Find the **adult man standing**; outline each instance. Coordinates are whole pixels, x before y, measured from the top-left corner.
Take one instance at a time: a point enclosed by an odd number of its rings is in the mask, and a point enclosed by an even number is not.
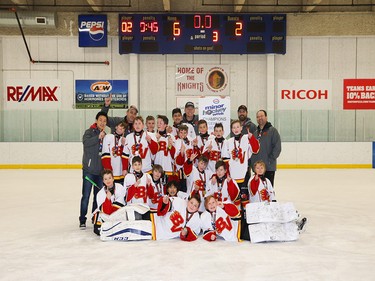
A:
[[[196,134],[197,136],[198,134],[198,119],[199,121],[198,115],[195,115],[195,107],[193,102],[187,102],[185,105],[185,112],[183,115],[183,123],[188,123],[192,125]]]
[[[128,109],[125,117],[108,117],[108,121],[107,126],[111,128],[111,132],[113,135],[116,129],[115,128],[120,122],[124,121],[127,126],[124,134],[125,136],[129,134],[133,131],[133,124],[134,120],[138,113],[138,109],[135,106],[131,105]],[[112,99],[112,94],[107,98],[105,98],[105,103],[101,110],[103,112],[108,113]]]
[[[253,154],[251,158],[251,167],[253,168],[256,161],[261,160],[265,162],[266,166],[266,170],[265,177],[269,179],[273,187],[274,185],[274,180],[277,162],[277,158],[278,158],[281,152],[281,139],[279,134],[276,128],[274,128],[270,122],[268,122],[267,112],[264,110],[259,110],[256,115],[258,126],[256,131],[254,134],[257,138],[260,144],[260,149],[258,154]]]
[[[251,120],[248,116],[248,111],[246,106],[244,105],[240,105],[238,108],[237,112],[238,114],[238,118],[240,121],[242,128],[242,134],[247,134],[247,128],[248,126],[249,130],[253,135],[257,128],[257,127]]]

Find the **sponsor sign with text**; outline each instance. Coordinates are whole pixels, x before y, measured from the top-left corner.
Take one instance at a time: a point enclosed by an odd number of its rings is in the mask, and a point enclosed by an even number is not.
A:
[[[200,95],[198,96],[207,95],[229,95],[229,65],[176,65],[176,95]]]
[[[60,108],[61,102],[61,81],[56,79],[45,79],[41,80],[29,79],[9,79],[5,81],[5,100],[4,104],[6,109],[56,109]]]
[[[277,110],[332,110],[332,80],[303,80],[278,80],[277,103]]]
[[[112,95],[111,108],[128,108],[128,80],[76,80],[76,97],[75,101],[76,105],[75,108],[96,109],[100,109],[104,104],[104,99],[110,95]]]
[[[354,110],[359,109],[375,109],[375,79],[344,79],[343,100],[343,109],[350,109]]]
[[[79,35],[79,47],[107,47],[107,15],[78,15]]]

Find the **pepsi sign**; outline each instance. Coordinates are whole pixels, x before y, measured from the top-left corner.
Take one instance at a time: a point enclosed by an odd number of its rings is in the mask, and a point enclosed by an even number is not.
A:
[[[107,15],[78,15],[79,33],[79,47],[107,47]]]

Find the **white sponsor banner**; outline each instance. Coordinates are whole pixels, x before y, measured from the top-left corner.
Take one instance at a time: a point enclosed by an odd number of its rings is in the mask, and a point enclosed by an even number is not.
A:
[[[41,80],[29,79],[7,79],[4,84],[5,85],[4,96],[4,105],[5,109],[56,109],[60,108],[61,102],[61,81],[57,79],[45,79]]]
[[[229,77],[230,69],[229,65],[176,65],[176,95],[200,95],[198,96],[207,95],[229,95]]]
[[[277,109],[282,110],[332,110],[332,80],[278,80],[277,103]]]
[[[203,119],[207,121],[208,127],[208,132],[210,133],[214,131],[214,127],[216,123],[222,123],[224,128],[224,138],[230,134],[230,97],[211,96],[199,98],[199,119]]]

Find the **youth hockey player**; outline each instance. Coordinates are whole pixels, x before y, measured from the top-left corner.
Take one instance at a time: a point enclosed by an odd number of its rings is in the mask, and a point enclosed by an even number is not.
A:
[[[113,173],[110,169],[106,169],[102,171],[103,186],[98,193],[96,199],[98,206],[97,210],[94,213],[94,233],[100,236],[100,230],[101,222],[99,219],[99,213],[102,212],[109,215],[116,211],[125,205],[125,188],[120,184],[115,182]]]
[[[234,136],[228,140],[228,149],[222,153],[223,159],[228,162],[229,168],[229,173],[232,179],[236,181],[240,189],[240,197],[242,202],[241,206],[242,210],[241,223],[242,232],[241,235],[241,239],[250,240],[247,228],[246,219],[245,207],[248,196],[248,192],[247,183],[244,182],[245,178],[248,168],[248,161],[253,153],[258,153],[259,149],[259,143],[252,133],[250,133],[248,128],[248,134],[242,134],[242,128],[241,124],[239,120],[234,120],[231,124],[231,130]]]
[[[275,198],[274,190],[271,183],[269,179],[265,177],[266,167],[265,163],[262,161],[257,161],[254,165],[254,174],[251,178],[248,183],[249,193],[249,203],[258,202],[267,202],[276,201]]]
[[[201,229],[201,222],[198,210],[200,203],[200,197],[197,195],[193,196],[187,201],[177,197],[170,197],[166,196],[161,200],[159,202],[157,216],[153,216],[156,230],[154,240],[160,240],[171,239],[179,237],[184,241],[194,241],[197,239]]]
[[[152,178],[151,184],[154,190],[154,194],[153,197],[149,199],[149,205],[151,209],[151,212],[156,212],[159,199],[166,195],[165,187],[165,183],[164,172],[162,166],[155,164],[152,169],[151,180]]]
[[[174,108],[172,111],[172,117],[174,122],[172,127],[168,127],[170,133],[176,138],[178,138],[179,131],[179,127],[182,125],[188,126],[187,127],[187,136],[191,139],[195,139],[196,137],[195,129],[194,128],[191,124],[187,123],[183,123],[183,119],[181,109],[179,108]]]
[[[213,135],[209,135],[208,130],[208,125],[206,120],[201,119],[201,120],[198,121],[198,126],[199,134],[197,137],[197,145],[201,153],[202,153],[205,146],[209,139],[215,138],[214,137]],[[208,152],[206,156],[208,157]]]
[[[154,163],[162,166],[164,172],[168,177],[172,177],[174,174],[174,162],[175,154],[176,150],[174,144],[174,139],[171,135],[167,133],[166,129],[169,121],[167,117],[163,115],[157,115],[157,123],[158,131],[156,137],[158,144],[158,150],[156,154],[155,153],[155,158]]]
[[[259,149],[259,143],[257,139],[250,132],[244,135],[241,133],[242,129],[239,119],[231,122],[231,129],[234,136],[228,140],[228,148],[222,152],[223,159],[228,162],[229,166],[229,170],[230,176],[240,185],[238,186],[245,185],[246,187],[246,183],[244,184],[244,179],[247,171],[248,161],[253,153],[258,153]]]
[[[151,184],[152,180],[150,175],[142,172],[142,160],[140,156],[134,156],[132,160],[132,167],[133,173],[130,173],[125,176],[124,185],[127,191],[126,198],[126,203],[141,203],[148,204],[148,199],[153,198],[154,194],[153,188]]]
[[[202,224],[203,238],[207,241],[215,241],[218,235],[220,237],[227,241],[239,241],[239,233],[238,220],[232,220],[232,218],[239,218],[240,214],[239,211],[235,205],[231,203],[225,203],[217,201],[213,195],[208,195],[205,199],[204,205],[206,210],[202,213],[201,218]]]
[[[124,166],[126,163],[125,156],[123,152],[125,141],[124,133],[126,128],[126,124],[122,121],[116,125],[114,134],[108,134],[103,138],[102,158],[101,156],[102,164],[104,169],[108,169],[113,171],[115,182],[122,184],[128,169],[128,167]]]
[[[175,170],[178,175],[178,179],[180,186],[180,190],[183,192],[187,192],[186,178],[183,172],[183,166],[192,153],[200,153],[196,145],[197,141],[196,139],[191,139],[188,135],[188,127],[185,125],[181,125],[178,132],[179,136],[176,140],[174,144],[176,152],[175,165]]]
[[[210,173],[215,173],[216,169],[215,168],[216,163],[222,158],[222,151],[226,151],[227,149],[228,141],[223,137],[224,133],[223,123],[216,123],[214,127],[214,135],[215,137],[207,141],[203,150],[203,154],[207,156],[209,158],[208,167],[208,169],[212,172]]]
[[[197,167],[194,166],[193,163],[198,154],[193,153],[187,161],[185,162],[183,167],[184,173],[187,179],[187,193],[191,196],[198,194],[200,197],[200,201],[202,202],[206,194],[206,189],[207,181],[209,180],[209,176],[206,169],[208,161],[207,157],[203,155],[199,156]],[[201,203],[198,211],[203,212],[204,210],[204,205],[205,204]]]
[[[216,172],[207,183],[207,192],[206,196],[211,195],[220,202],[229,203],[234,203],[240,209],[240,200],[239,196],[240,192],[237,183],[227,175],[226,165],[223,160],[219,160],[216,164],[215,169],[216,167]]]
[[[154,136],[144,131],[144,125],[143,118],[140,116],[135,117],[133,128],[135,131],[126,136],[126,143],[124,148],[125,162],[126,168],[129,162],[132,162],[132,158],[135,156],[139,156],[142,160],[142,171],[146,173],[151,173],[152,163],[151,154],[155,154],[157,152],[158,148],[157,142]],[[132,172],[132,168],[130,168],[130,172]]]

